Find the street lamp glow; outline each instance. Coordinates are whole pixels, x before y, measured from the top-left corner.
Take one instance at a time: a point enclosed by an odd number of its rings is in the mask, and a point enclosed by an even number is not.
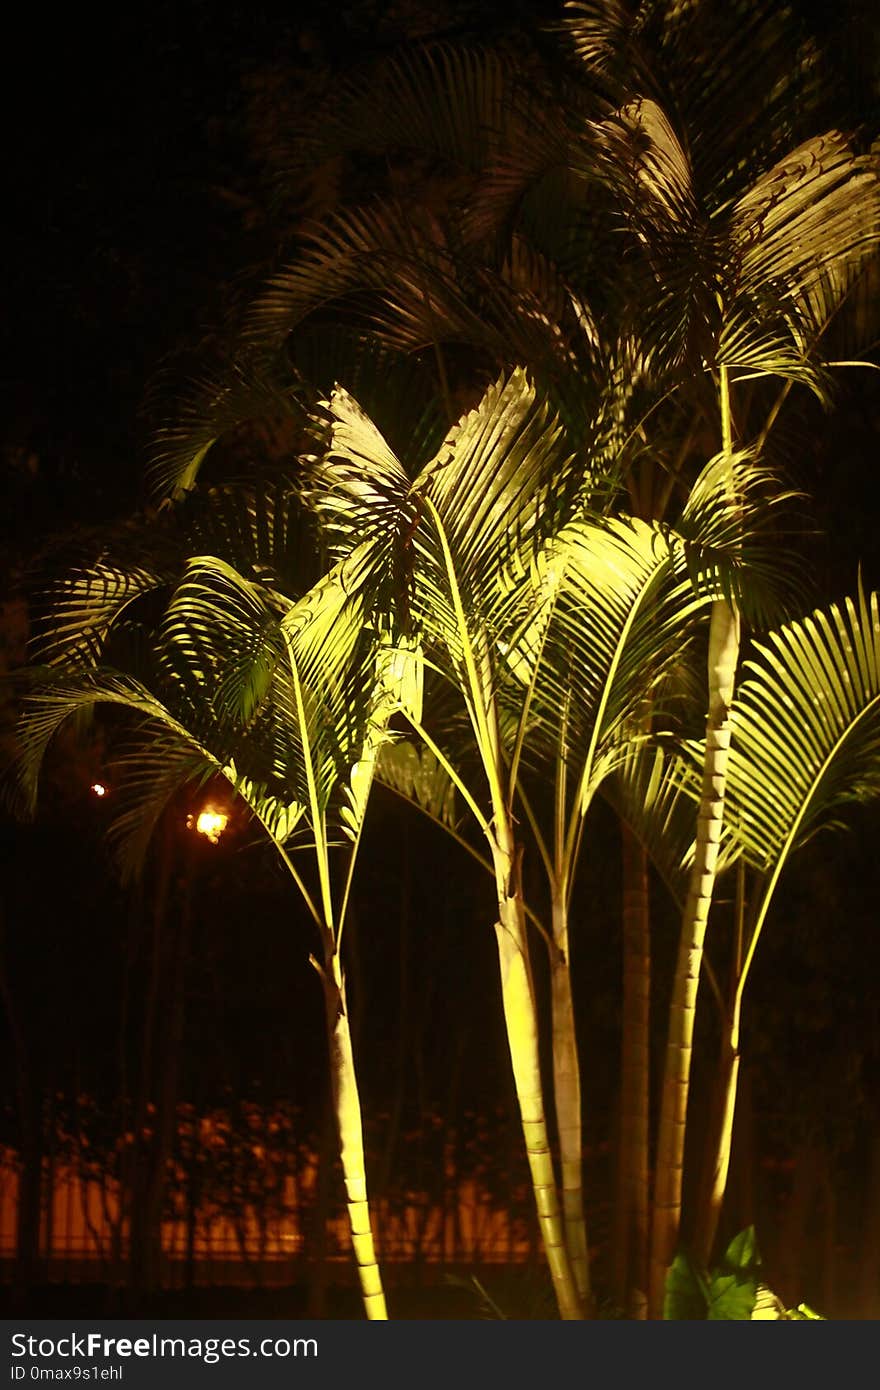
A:
[[[218,842],[228,823],[228,814],[207,807],[196,816],[191,815],[187,817],[187,829],[194,829],[215,844]]]
[[[91,785],[90,789],[94,795],[100,798],[105,796],[107,793],[107,789],[106,785],[100,782],[96,782]]]

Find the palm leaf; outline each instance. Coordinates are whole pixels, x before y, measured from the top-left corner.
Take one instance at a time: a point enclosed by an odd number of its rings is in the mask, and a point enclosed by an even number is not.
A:
[[[381,641],[376,648],[375,682],[368,698],[368,716],[362,744],[344,789],[346,800],[341,809],[343,829],[355,843],[362,830],[373,779],[386,748],[390,746],[393,736],[389,731],[389,724],[395,714],[401,713],[411,722],[419,723],[422,717],[424,665],[421,651],[418,644],[404,640],[396,642]]]
[[[576,482],[562,429],[523,371],[517,370],[488,389],[479,405],[452,429],[438,454],[415,481],[412,490],[435,510],[454,565],[456,582],[469,621],[499,636],[516,620],[525,593],[522,582],[547,538],[557,529],[574,494]],[[417,531],[413,542],[423,563],[416,568],[419,613],[428,630],[442,619],[445,641],[450,651],[455,650],[448,581],[434,529],[428,522]]]
[[[195,701],[207,699],[220,721],[228,720],[245,727],[254,718],[269,689],[273,673],[284,651],[280,633],[280,620],[293,604],[259,583],[246,579],[224,560],[210,556],[193,557],[163,616],[159,635],[161,652],[174,654],[175,673],[180,673]]]
[[[637,837],[678,905],[683,906],[694,843],[696,809],[699,799],[700,783],[699,768],[691,759],[649,744],[633,744],[626,753],[611,776],[603,783],[602,794]]]
[[[747,450],[713,456],[695,480],[676,526],[667,533],[673,545],[679,544],[695,589],[706,596],[721,595],[736,603],[756,627],[765,626],[803,596],[807,586],[803,563],[790,539],[797,519],[791,504],[800,500],[803,494],[782,487],[775,473],[759,464]]]
[[[455,283],[454,269],[440,224],[423,216],[421,226],[394,200],[338,213],[303,237],[295,263],[273,276],[248,315],[245,326],[247,339],[264,347],[280,346],[291,332],[312,313],[331,303],[347,309],[349,320],[371,327],[392,348],[406,352],[429,347],[439,338],[480,339],[480,320],[461,297],[448,292]]]
[[[117,706],[142,716],[166,736],[188,747],[195,756],[220,773],[222,765],[145,685],[130,675],[104,670],[63,677],[54,677],[35,687],[24,700],[18,728],[18,774],[28,808],[33,811],[36,801],[39,775],[47,749],[63,725],[83,712],[97,705]]]
[[[215,556],[232,564],[242,574],[289,593],[299,593],[318,577],[313,573],[317,562],[313,526],[303,501],[303,469],[271,469],[262,475],[255,465],[244,480],[193,491],[173,511],[180,554]]]
[[[838,824],[846,806],[880,794],[880,617],[877,594],[866,596],[860,588],[855,601],[849,599],[782,628],[756,647],[756,655],[745,663],[746,679],[742,682],[732,711],[733,741],[729,775],[731,810],[737,835],[753,862],[775,881],[791,853],[823,828]]]
[[[190,556],[201,553],[234,563],[243,574],[298,591],[307,586],[314,540],[309,533],[297,483],[286,473],[237,485],[226,485],[191,494],[173,510],[137,517],[125,524],[83,534],[36,564],[30,583],[34,630],[31,647],[33,660],[53,665],[93,666],[106,659],[108,638],[124,624],[137,621],[139,615],[155,616],[159,605],[179,582]]]
[[[148,471],[156,496],[178,500],[194,487],[206,458],[218,441],[248,427],[262,428],[280,421],[291,427],[303,427],[305,414],[296,383],[291,380],[289,366],[280,355],[252,353],[221,361],[212,373],[205,370],[185,383],[175,382],[172,415],[168,418],[168,407],[157,401],[170,390],[166,378],[153,385],[155,401],[150,408],[152,414],[162,413],[166,418],[156,430]]]
[[[620,752],[671,661],[676,661],[694,616],[706,601],[693,590],[665,535],[657,526],[628,518],[594,522],[576,521],[567,526],[550,552],[549,563],[558,566],[562,573],[537,686],[534,715],[543,730],[541,746],[557,746],[560,709],[568,709],[567,758],[578,770],[584,807]]]
[[[128,568],[107,559],[100,559],[90,565],[71,570],[65,577],[48,583],[38,595],[32,642],[32,659],[54,666],[66,665],[85,669],[93,666],[103,658],[108,637],[140,599],[161,590],[173,580],[174,572],[170,564],[164,571],[138,566]]]
[[[195,748],[190,741],[167,730],[145,732],[144,741],[130,742],[124,753],[115,755],[107,766],[112,785],[115,813],[108,830],[108,838],[114,848],[123,883],[129,882],[141,875],[153,836],[162,817],[184,788],[190,785],[198,785],[218,772],[216,763]]]
[[[405,739],[386,742],[381,750],[375,775],[381,783],[418,807],[435,822],[455,829],[458,824],[455,784],[447,771],[430,750]]]
[[[304,133],[298,156],[304,166],[355,150],[383,154],[394,149],[430,153],[464,169],[479,170],[492,155],[509,84],[510,68],[497,53],[433,42],[397,53],[364,76],[344,80],[329,110],[324,109]]]
[[[297,373],[314,387],[317,400],[326,400],[338,386],[345,389],[358,402],[370,419],[377,422],[397,455],[420,464],[435,453],[448,424],[432,358],[394,351],[369,333],[338,321],[315,316],[301,324],[289,342],[289,355]]]

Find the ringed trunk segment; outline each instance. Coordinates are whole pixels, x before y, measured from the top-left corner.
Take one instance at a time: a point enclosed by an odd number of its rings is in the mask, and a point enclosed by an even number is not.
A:
[[[334,954],[321,973],[324,986],[332,1097],[345,1187],[352,1242],[366,1317],[370,1320],[388,1320],[381,1274],[375,1252],[367,1193],[361,1112],[345,996],[344,982],[338,956]]]
[[[551,968],[552,1044],[555,1105],[560,1149],[562,1200],[565,1237],[577,1289],[584,1310],[589,1311],[592,1300],[587,1229],[584,1208],[583,1171],[582,1099],[573,1003],[568,934],[568,918],[566,906],[554,896],[552,908],[553,941],[556,951]]]
[[[712,604],[709,644],[709,703],[701,796],[698,812],[695,850],[684,912],[670,1010],[658,1139],[651,1248],[650,1316],[662,1318],[665,1281],[679,1238],[685,1141],[695,1015],[705,935],[714,886],[724,813],[731,732],[729,716],[739,652],[739,615],[734,606],[722,598]]]
[[[537,1013],[529,960],[523,904],[512,857],[495,845],[493,849],[499,904],[499,920],[496,924],[503,1006],[514,1079],[541,1234],[562,1320],[580,1320],[584,1315],[566,1243],[546,1119],[541,1078]]]

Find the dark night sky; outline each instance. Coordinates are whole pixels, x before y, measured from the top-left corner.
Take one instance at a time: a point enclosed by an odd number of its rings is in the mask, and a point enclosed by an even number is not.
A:
[[[235,220],[214,190],[230,180],[241,160],[240,112],[242,74],[270,50],[269,38],[255,15],[234,17],[224,6],[159,4],[143,15],[127,7],[65,13],[30,50],[40,61],[29,66],[20,93],[11,149],[14,202],[6,326],[4,399],[7,437],[37,449],[49,499],[81,516],[125,505],[137,496],[140,439],[136,414],[144,382],[181,336],[194,334],[223,277],[239,267]]]
[[[354,3],[339,11],[323,4],[219,6],[207,0],[159,0],[149,7],[57,11],[49,25],[19,14],[18,41],[8,48],[23,60],[5,87],[9,205],[6,301],[2,333],[2,440],[38,453],[42,475],[34,497],[18,489],[15,505],[93,516],[124,506],[137,497],[145,431],[136,416],[143,387],[165,355],[217,323],[226,286],[274,246],[272,231],[247,230],[242,199],[265,199],[246,129],[246,92],[256,72],[288,62],[296,80],[313,87],[367,55],[400,42],[406,26],[455,34],[461,13],[479,15],[478,30],[489,34],[503,17],[554,12],[548,3],[425,6],[425,20],[418,4]]]

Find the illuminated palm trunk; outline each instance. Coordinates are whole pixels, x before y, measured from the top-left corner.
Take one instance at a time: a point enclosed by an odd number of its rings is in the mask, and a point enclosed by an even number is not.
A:
[[[504,1014],[518,1103],[541,1233],[560,1313],[563,1320],[578,1320],[584,1315],[566,1244],[564,1223],[558,1195],[544,1107],[540,1065],[537,1011],[530,967],[523,898],[508,825],[500,825],[498,838],[491,841],[498,895],[499,919],[496,925]]]
[[[713,602],[710,625],[708,671],[709,697],[703,775],[694,857],[684,912],[670,1009],[657,1150],[652,1237],[649,1312],[653,1318],[661,1317],[666,1275],[679,1238],[685,1139],[695,1014],[704,942],[715,877],[723,821],[731,731],[729,717],[739,652],[740,624],[737,609],[724,598]]]
[[[623,934],[623,982],[620,1113],[614,1264],[614,1287],[619,1306],[635,1319],[644,1319],[647,1309],[649,1235],[649,1156],[650,1010],[651,963],[647,854],[626,823],[621,821],[623,860],[622,920]]]
[[[437,526],[461,647],[460,683],[468,702],[471,722],[488,784],[492,814],[488,822],[472,798],[466,794],[488,840],[494,870],[498,907],[496,927],[504,1015],[516,1092],[540,1229],[561,1318],[565,1320],[579,1320],[584,1314],[568,1253],[545,1114],[541,1074],[537,1009],[530,965],[521,874],[521,860],[514,833],[508,768],[502,752],[492,661],[493,643],[484,629],[471,630],[462,601],[455,565],[441,519],[430,499],[426,504]]]
[[[736,899],[736,927],[734,957],[731,974],[730,1001],[723,1021],[722,1045],[712,1098],[696,1214],[694,1240],[694,1254],[703,1267],[708,1267],[716,1237],[728,1179],[740,1064],[739,1047],[742,991],[748,966],[744,967],[743,952],[746,902],[746,878],[745,861],[741,858],[738,865],[738,881]]]
[[[338,955],[334,953],[322,974],[324,986],[332,1094],[353,1247],[366,1316],[371,1320],[388,1320],[380,1270],[375,1255],[367,1192],[361,1114],[342,973]]]
[[[552,908],[553,941],[556,951],[551,967],[552,1041],[555,1107],[560,1149],[564,1230],[573,1274],[583,1309],[588,1312],[591,1301],[589,1254],[583,1195],[583,1149],[580,1074],[573,1005],[567,909],[562,895],[555,893]]]

